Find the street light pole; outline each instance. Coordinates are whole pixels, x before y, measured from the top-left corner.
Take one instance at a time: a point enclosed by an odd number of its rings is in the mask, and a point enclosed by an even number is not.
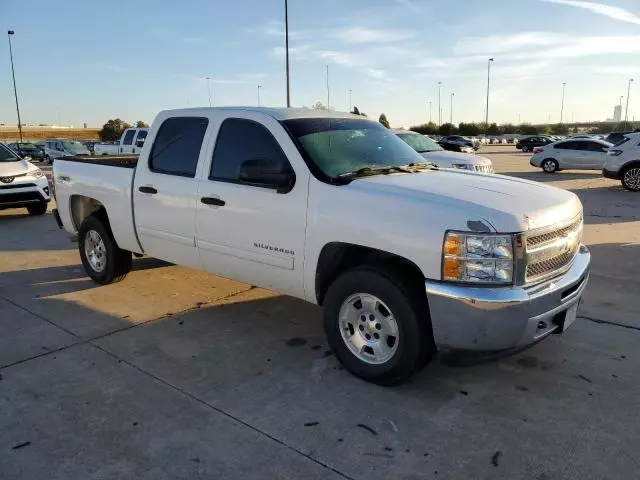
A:
[[[628,111],[629,101],[630,89],[631,83],[635,80],[632,78],[630,78],[628,84],[628,90],[626,103],[625,116],[625,122],[627,122],[628,118]]]
[[[452,92],[450,96],[450,124],[454,125],[453,124],[453,120],[452,122],[453,116],[453,101],[454,93]]]
[[[349,112],[352,112],[352,89],[349,89]]]
[[[432,101],[430,101],[428,102],[429,106],[429,123],[432,123]]]
[[[486,99],[485,122],[485,135],[488,134],[488,127],[489,105],[490,83],[490,67],[491,63],[494,61],[494,58],[489,58],[488,61],[487,66],[488,64],[487,73],[487,90]]]
[[[10,56],[12,72],[14,91],[18,121],[18,126],[20,138],[20,141],[23,142],[22,126],[21,122],[18,97],[17,91],[12,53],[11,36],[15,34],[14,30],[9,30],[8,33]]]
[[[208,94],[209,106],[212,107],[212,100],[210,84],[211,77],[207,76],[208,77],[205,77],[207,81],[207,86]]]
[[[440,80],[438,83],[438,125],[439,127],[442,123],[441,114],[442,114],[441,103],[441,87],[442,83]]]
[[[285,39],[286,61],[286,100],[287,108],[291,108],[290,93],[290,77],[289,54],[289,38],[288,15],[288,2],[289,1],[285,0]]]
[[[263,86],[259,84],[257,85],[258,101],[258,107],[262,106],[261,105],[260,94],[260,90],[262,87]]]
[[[566,82],[563,82],[562,85],[563,86],[562,93],[561,107],[560,118],[560,124],[562,124],[563,120],[563,116],[564,102],[565,96]]]
[[[326,68],[326,79],[327,99],[327,110],[330,110],[330,96],[329,77],[329,66],[327,63]]]

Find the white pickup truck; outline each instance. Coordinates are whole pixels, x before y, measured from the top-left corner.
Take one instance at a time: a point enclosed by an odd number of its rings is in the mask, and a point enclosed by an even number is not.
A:
[[[57,207],[56,218],[60,226],[79,241],[79,254],[88,275],[101,285],[122,279],[132,267],[132,253],[147,255],[294,296],[324,307],[324,325],[328,342],[343,365],[355,375],[380,384],[397,383],[424,367],[437,350],[494,353],[519,350],[566,328],[575,320],[579,300],[587,284],[590,253],[581,243],[583,220],[581,203],[573,193],[541,184],[503,176],[437,169],[405,143],[377,122],[350,115],[297,109],[203,108],[160,112],[139,157],[79,157],[54,163]]]
[[[111,155],[134,154],[139,154],[143,146],[149,130],[148,128],[128,128],[122,134],[119,143],[116,144],[100,143],[94,145],[94,155]]]

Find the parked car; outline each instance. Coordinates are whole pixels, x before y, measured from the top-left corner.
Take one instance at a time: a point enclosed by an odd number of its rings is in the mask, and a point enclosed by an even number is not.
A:
[[[93,141],[83,141],[82,144],[90,151],[91,155],[94,155],[95,154],[94,149],[95,145],[101,142]]]
[[[377,122],[340,113],[305,109],[244,108],[198,108],[160,112],[154,122],[139,157],[73,157],[53,163],[57,203],[56,218],[72,238],[77,238],[80,257],[87,274],[100,285],[120,280],[132,269],[132,251],[202,270],[322,305],[325,333],[337,359],[352,373],[376,384],[396,384],[422,369],[438,349],[487,352],[519,349],[565,330],[575,320],[578,303],[587,283],[590,254],[582,244],[583,208],[576,194],[536,182],[430,166],[417,152]]]
[[[27,208],[30,215],[41,215],[46,213],[48,204],[50,200],[50,193],[48,180],[40,169],[28,161],[20,157],[12,150],[0,143],[0,210],[10,208]]]
[[[44,150],[37,145],[33,143],[25,142],[15,142],[7,144],[8,147],[19,156],[23,158],[26,157],[30,157],[32,160],[40,162],[44,161],[45,156],[44,154]]]
[[[516,144],[516,148],[521,150],[524,152],[531,152],[536,147],[547,145],[554,142],[550,137],[544,136],[530,136],[520,139]]]
[[[635,133],[631,131],[621,131],[619,132],[612,132],[605,136],[605,141],[606,141],[615,145],[625,140],[627,134]]]
[[[554,173],[559,170],[568,169],[595,170],[601,170],[606,162],[607,156],[607,152],[612,145],[601,140],[571,137],[573,138],[552,143],[548,145],[534,148],[530,163],[533,166],[541,168],[547,173]]]
[[[438,143],[446,150],[467,153],[472,153],[479,148],[479,145],[474,143],[471,139],[462,136],[456,135],[450,135],[442,138]]]
[[[607,154],[607,160],[603,168],[603,175],[607,178],[620,180],[623,187],[627,190],[635,192],[640,191],[640,133],[635,132],[625,135],[624,139],[610,149]]]
[[[110,155],[133,154],[139,154],[150,129],[148,128],[129,128],[122,133],[119,143],[99,143],[94,146],[94,155]]]
[[[442,168],[456,168],[485,173],[495,173],[490,159],[473,154],[446,151],[436,142],[427,137],[412,131],[402,130],[390,130],[427,160]]]
[[[77,141],[65,139],[48,139],[44,141],[45,149],[45,159],[50,165],[56,159],[70,156],[87,155],[91,155],[90,151],[81,143]]]

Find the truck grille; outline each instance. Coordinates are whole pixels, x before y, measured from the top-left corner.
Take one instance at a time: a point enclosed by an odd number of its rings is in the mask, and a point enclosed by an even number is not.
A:
[[[572,262],[580,247],[583,225],[582,215],[577,219],[564,226],[540,233],[532,233],[526,240],[526,253],[527,263],[525,271],[525,282],[537,281],[552,277],[563,272]]]
[[[492,165],[475,165],[475,170],[476,172],[489,173],[494,173],[494,169],[493,169]]]

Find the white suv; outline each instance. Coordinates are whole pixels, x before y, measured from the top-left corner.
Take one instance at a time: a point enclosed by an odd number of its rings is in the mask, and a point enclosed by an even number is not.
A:
[[[640,132],[625,135],[624,140],[610,148],[607,154],[607,159],[603,169],[603,177],[614,179],[621,181],[623,187],[627,190],[636,192],[640,191]]]
[[[17,208],[26,207],[30,215],[42,215],[46,213],[48,204],[51,198],[48,180],[40,169],[28,161],[29,157],[21,158],[8,148],[0,143],[0,210],[7,208]]]

